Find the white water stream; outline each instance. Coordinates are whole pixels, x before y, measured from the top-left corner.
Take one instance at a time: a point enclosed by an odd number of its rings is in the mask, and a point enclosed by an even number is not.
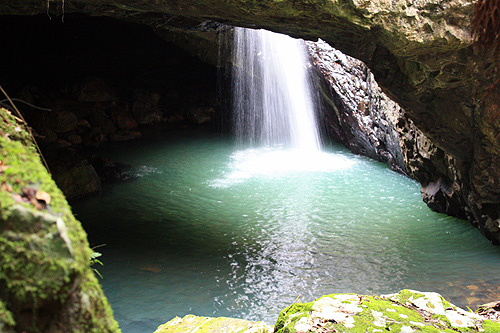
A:
[[[315,118],[314,105],[307,68],[306,53],[304,42],[284,35],[264,30],[257,30],[242,28],[234,28],[234,35],[232,59],[232,95],[234,118],[234,130],[240,142],[268,146],[274,146],[278,145],[300,150],[315,151],[320,150],[320,140]]]

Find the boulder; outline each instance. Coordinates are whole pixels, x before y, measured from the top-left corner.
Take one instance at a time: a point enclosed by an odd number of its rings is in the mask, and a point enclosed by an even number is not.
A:
[[[103,80],[99,78],[92,77],[86,79],[81,85],[77,93],[77,98],[79,102],[90,103],[110,103],[116,100],[116,98],[107,85]]]
[[[470,311],[466,311],[451,304],[440,295],[432,292],[421,292],[410,290],[403,290],[396,294],[377,296],[371,296],[352,294],[335,294],[324,296],[312,302],[294,304],[281,311],[273,332],[279,333],[334,332],[384,332],[388,331],[409,333],[425,331],[434,332],[468,332],[472,331],[487,332],[496,332],[500,330],[500,324]]]
[[[51,130],[56,133],[63,133],[71,131],[76,129],[78,125],[78,119],[73,112],[66,111],[62,111],[58,112],[52,112],[45,118],[46,120],[44,124],[44,129]]]
[[[138,124],[130,112],[126,109],[118,105],[114,105],[116,106],[111,107],[107,112],[118,129],[131,130],[137,128]]]
[[[134,93],[135,97],[135,101],[132,108],[132,114],[134,118],[139,124],[143,125],[153,123],[157,123],[161,121],[161,113],[160,109],[158,105],[160,99],[160,95],[156,93],[152,93],[141,91],[137,91]]]
[[[109,135],[115,132],[116,132],[116,128],[113,122],[103,110],[99,110],[91,115],[88,120],[91,126],[98,129],[105,135]]]
[[[85,197],[95,193],[101,190],[101,180],[93,166],[85,159],[73,153],[67,152],[54,152],[54,154],[58,154],[61,156],[51,156],[50,160],[51,172],[52,170],[54,180],[58,186],[69,200]]]
[[[74,331],[119,332],[118,326],[112,315],[112,311],[90,266],[91,250],[88,245],[87,236],[81,225],[75,218],[63,194],[43,165],[33,147],[33,143],[23,123],[16,120],[7,110],[0,108],[0,151],[2,151],[2,164],[9,166],[9,173],[0,170],[0,251],[2,258],[0,270],[0,332],[67,332]],[[22,131],[15,130],[22,127]]]
[[[196,332],[224,332],[231,333],[229,332],[263,333],[273,333],[273,327],[262,322],[257,322],[238,319],[221,317],[217,318],[205,317],[200,317],[192,315],[188,315],[182,318],[177,317],[166,323],[158,327],[154,333],[173,333]]]
[[[195,124],[198,125],[204,124],[210,122],[214,119],[215,115],[215,110],[211,107],[197,107],[190,109],[187,114],[188,119]]]

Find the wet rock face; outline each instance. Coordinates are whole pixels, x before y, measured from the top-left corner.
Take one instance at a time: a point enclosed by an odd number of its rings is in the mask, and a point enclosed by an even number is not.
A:
[[[404,130],[419,131],[412,122],[407,120],[405,111],[396,103],[384,94],[371,73],[364,63],[346,55],[321,41],[315,42],[305,42],[312,59],[320,88],[319,97],[321,101],[323,124],[323,131],[335,140],[341,142],[352,151],[386,163],[394,170],[407,175],[409,170],[404,157],[403,137],[405,134]]]
[[[478,118],[471,118],[474,114],[482,119],[491,119],[498,111],[481,112],[470,109],[471,119],[457,119],[454,115],[449,113],[449,121],[443,121],[432,126],[417,126],[416,122],[429,121],[430,114],[426,113],[423,120],[412,111],[405,111],[383,93],[370,71],[362,62],[347,56],[321,42],[306,42],[320,79],[322,90],[324,129],[332,137],[342,142],[354,152],[388,163],[394,170],[407,174],[422,183],[421,191],[423,199],[432,210],[468,220],[496,244],[500,241],[499,210],[499,158],[497,153],[498,139],[498,131],[491,128],[492,123],[472,124]],[[450,134],[453,138],[436,140],[433,132],[439,132],[438,137],[457,124],[464,128]],[[480,133],[487,127],[490,138]],[[463,101],[457,102],[464,109]],[[492,102],[485,99],[484,104]],[[430,130],[425,133],[421,128]],[[443,112],[449,112],[449,106]]]
[[[323,130],[334,139],[341,142],[352,151],[386,163],[394,170],[417,179],[422,185],[422,197],[431,209],[464,219],[468,217],[464,189],[460,184],[464,181],[460,176],[455,159],[434,144],[408,117],[407,112],[385,94],[377,83],[368,67],[362,62],[344,54],[320,40],[319,42],[305,42],[313,61],[321,90]]]

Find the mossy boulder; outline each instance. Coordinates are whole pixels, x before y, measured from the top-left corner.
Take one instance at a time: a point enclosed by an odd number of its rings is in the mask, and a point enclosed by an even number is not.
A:
[[[8,110],[0,108],[0,251],[2,258],[0,266],[0,331],[55,332],[109,332],[118,331],[118,326],[112,315],[112,311],[90,266],[91,253],[85,232],[73,215],[66,199],[53,180],[42,162],[29,133],[22,120],[12,115]]]
[[[247,320],[221,317],[217,318],[205,317],[200,317],[192,315],[188,315],[182,318],[177,317],[163,325],[159,326],[155,333],[167,333],[196,332],[203,333],[212,332],[227,333],[231,332],[260,333],[269,333],[273,332],[273,327],[262,322],[246,321]]]
[[[283,310],[280,314],[274,330],[279,333],[319,332],[383,332],[387,331],[402,332],[500,332],[500,326],[498,322],[489,320],[472,312],[461,309],[446,301],[441,295],[431,292],[421,292],[409,290],[403,290],[396,294],[377,296],[369,296],[353,294],[335,294],[324,296],[312,302],[295,304]]]

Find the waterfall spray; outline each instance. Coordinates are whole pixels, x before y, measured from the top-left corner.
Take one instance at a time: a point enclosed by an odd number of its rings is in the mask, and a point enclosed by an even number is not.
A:
[[[306,66],[307,62],[305,45],[303,41],[292,38],[288,36],[267,31],[242,28],[234,28],[234,38],[232,42],[231,69],[233,129],[240,143],[247,143],[266,146],[281,146],[310,151],[318,151],[320,147],[320,141],[315,116],[310,80]]]

